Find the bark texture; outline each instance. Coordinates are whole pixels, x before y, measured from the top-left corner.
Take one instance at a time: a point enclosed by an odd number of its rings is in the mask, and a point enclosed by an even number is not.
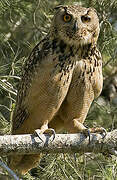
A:
[[[37,134],[14,135],[8,135],[0,136],[0,155],[23,154],[37,154],[41,152],[44,153],[84,153],[89,152],[109,154],[117,155],[117,130],[113,130],[115,131],[108,132],[105,138],[103,138],[103,135],[99,134],[91,134],[91,139],[89,144],[89,140],[88,136],[87,139],[83,134],[77,133],[79,134],[57,134],[56,133],[54,141],[52,135],[51,137],[45,134],[40,135],[40,137],[37,136]]]

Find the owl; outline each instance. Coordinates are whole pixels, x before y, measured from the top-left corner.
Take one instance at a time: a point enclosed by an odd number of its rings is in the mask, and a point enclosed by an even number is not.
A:
[[[99,33],[99,20],[95,9],[91,8],[85,8],[77,5],[64,6],[66,5],[56,6],[55,11],[48,34],[38,43],[31,53],[24,66],[20,83],[19,84],[16,106],[13,114],[12,127],[12,134],[25,134],[37,132],[42,133],[53,133],[66,129],[70,133],[76,133],[80,132],[90,136],[90,132],[103,132],[104,128],[86,128],[83,124],[93,100],[100,95],[103,86],[102,65],[102,58],[97,46],[97,41]],[[21,174],[24,174],[34,167],[38,165],[40,158],[40,154],[26,155],[13,155],[9,157],[9,165],[11,169],[16,170]]]

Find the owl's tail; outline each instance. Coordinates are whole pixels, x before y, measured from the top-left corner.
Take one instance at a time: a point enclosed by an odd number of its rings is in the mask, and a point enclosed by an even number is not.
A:
[[[8,157],[8,164],[9,168],[10,168],[15,172],[18,174],[23,175],[27,173],[28,171],[37,166],[40,160],[41,156],[41,154],[34,154],[30,155],[21,155],[23,156],[19,155],[14,155],[14,156],[12,155]]]

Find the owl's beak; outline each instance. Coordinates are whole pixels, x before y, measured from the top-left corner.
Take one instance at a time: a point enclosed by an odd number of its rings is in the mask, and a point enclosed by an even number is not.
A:
[[[76,32],[78,31],[78,24],[76,20],[73,27],[73,31]]]

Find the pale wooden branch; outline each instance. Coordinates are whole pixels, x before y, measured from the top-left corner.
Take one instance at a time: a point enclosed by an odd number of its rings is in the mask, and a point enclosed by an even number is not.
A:
[[[52,136],[44,135],[45,134],[40,135],[40,139],[36,134],[15,135],[6,135],[0,136],[0,155],[22,154],[37,154],[41,152],[44,153],[83,153],[87,152],[102,153],[108,153],[117,156],[117,130],[115,130],[111,132],[108,132],[105,138],[103,140],[103,135],[97,134],[91,134],[91,141],[89,144],[89,139],[84,136],[84,135],[80,133],[76,134],[57,134],[55,135],[55,139],[53,140]]]

